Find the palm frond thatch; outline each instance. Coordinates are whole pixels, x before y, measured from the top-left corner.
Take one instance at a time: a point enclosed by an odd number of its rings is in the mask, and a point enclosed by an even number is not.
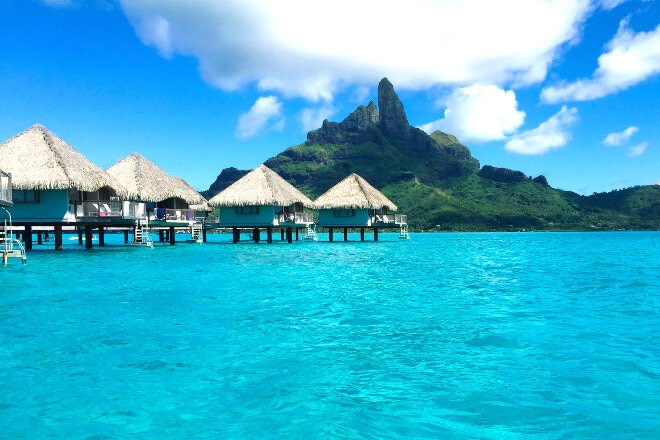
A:
[[[159,202],[171,198],[179,198],[190,204],[202,204],[207,201],[196,191],[182,179],[175,178],[138,153],[133,153],[108,168],[107,172],[130,190],[139,201]]]
[[[216,195],[209,200],[210,206],[239,206],[258,205],[262,206],[269,205],[289,206],[295,203],[301,203],[307,207],[312,205],[311,200],[296,188],[272,170],[262,164]]]
[[[175,177],[174,179],[180,187],[180,192],[184,197],[178,196],[189,203],[191,209],[199,211],[212,211],[208,204],[208,201],[198,192],[183,179],[180,177]]]
[[[75,189],[88,192],[93,192],[103,187],[108,187],[114,190],[118,196],[127,198],[131,196],[131,192],[105,171],[90,161],[63,140],[41,125],[37,124],[27,130],[0,144],[0,168],[12,174],[12,184],[14,189],[29,190]]]
[[[391,211],[397,211],[397,206],[359,175],[353,173],[331,188],[314,201],[313,207],[317,209],[335,209],[339,208],[364,209],[380,209],[384,207]]]

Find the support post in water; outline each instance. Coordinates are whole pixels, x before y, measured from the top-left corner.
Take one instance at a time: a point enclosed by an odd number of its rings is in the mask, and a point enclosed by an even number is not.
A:
[[[55,250],[62,250],[62,225],[55,225],[54,228],[54,244]]]
[[[87,225],[84,227],[85,231],[85,246],[87,249],[92,248],[92,242],[93,236],[92,229],[91,225]]]

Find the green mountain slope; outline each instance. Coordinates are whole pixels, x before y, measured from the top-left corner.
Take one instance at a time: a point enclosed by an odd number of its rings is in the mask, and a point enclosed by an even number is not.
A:
[[[379,84],[378,95],[380,113],[372,101],[367,107],[360,106],[341,123],[324,121],[321,128],[309,132],[305,143],[288,149],[264,163],[312,197],[318,196],[352,172],[359,174],[377,188],[414,178],[431,185],[449,177],[458,177],[479,171],[479,162],[472,157],[469,150],[458,142],[455,137],[439,132],[430,137],[421,130],[409,125],[403,108],[390,82],[385,79]]]
[[[313,199],[353,172],[362,176],[397,204],[401,213],[407,214],[411,228],[419,230],[505,230],[630,229],[660,229],[660,186],[644,186],[585,197],[574,193],[552,189],[544,176],[530,177],[519,171],[480,165],[471,155],[470,150],[451,135],[436,131],[430,135],[409,125],[403,106],[389,81],[383,78],[378,87],[378,108],[372,101],[366,106],[360,106],[340,123],[325,120],[320,128],[309,132],[305,143],[291,147],[264,163]],[[204,196],[211,197],[247,172],[230,168],[223,171]]]

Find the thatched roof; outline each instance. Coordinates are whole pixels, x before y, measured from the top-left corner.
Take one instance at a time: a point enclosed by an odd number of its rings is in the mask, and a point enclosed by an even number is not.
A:
[[[179,198],[190,204],[202,204],[206,202],[205,198],[191,187],[182,179],[175,178],[138,153],[133,153],[108,168],[107,172],[130,190],[141,201],[159,202],[171,198]]]
[[[183,179],[180,177],[175,177],[176,182],[180,185],[182,194],[186,195],[186,197],[179,197],[185,200],[189,203],[191,209],[202,211],[213,211],[208,205],[208,201],[199,193]],[[197,202],[191,202],[188,200],[193,200],[201,196],[201,200]]]
[[[365,209],[380,209],[384,207],[392,211],[397,211],[397,206],[384,195],[365,180],[357,174],[353,173],[331,188],[314,201],[314,207],[318,209],[334,209],[338,208]]]
[[[75,189],[83,191],[94,192],[103,187],[110,187],[121,197],[130,197],[130,192],[106,172],[86,158],[63,140],[44,127],[38,124],[0,144],[0,168],[12,175],[12,184],[14,189],[27,190]]]
[[[310,199],[288,182],[276,173],[264,165],[260,165],[209,200],[210,206],[221,206],[276,205],[287,206],[297,203],[301,203],[305,206],[311,206],[312,203]]]

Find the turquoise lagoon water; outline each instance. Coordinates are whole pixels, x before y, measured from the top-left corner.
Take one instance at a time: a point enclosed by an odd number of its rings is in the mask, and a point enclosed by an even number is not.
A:
[[[409,438],[601,439],[660,438],[660,232],[612,233],[411,234],[411,241],[399,241],[396,234],[381,234],[379,242],[340,241],[231,245],[231,235],[210,235],[208,244],[158,245],[153,249],[120,245],[121,236],[109,236],[104,248],[85,249],[67,240],[63,252],[51,251],[52,243],[30,251],[26,267],[15,261],[0,271],[0,438],[164,439],[223,438],[335,438],[358,439]]]

